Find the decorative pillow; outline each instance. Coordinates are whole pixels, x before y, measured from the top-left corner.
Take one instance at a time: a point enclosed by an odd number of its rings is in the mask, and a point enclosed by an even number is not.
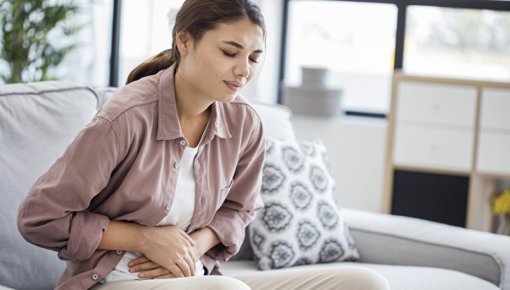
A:
[[[266,141],[266,157],[263,171],[262,196],[265,206],[249,226],[250,240],[260,270],[290,267],[305,264],[326,263],[340,261],[353,261],[359,258],[355,243],[350,234],[334,198],[335,185],[325,148],[322,142],[318,139],[308,142],[279,140],[267,136]]]

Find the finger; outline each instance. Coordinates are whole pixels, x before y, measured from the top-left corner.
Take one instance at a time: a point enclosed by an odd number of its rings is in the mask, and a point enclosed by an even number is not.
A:
[[[195,250],[194,248],[190,248],[188,252],[189,255],[193,261],[194,262],[196,262],[198,259],[196,255]]]
[[[184,277],[184,275],[181,269],[176,265],[178,264],[174,264],[170,266],[169,265],[168,269],[176,278],[180,278]]]
[[[182,258],[178,261],[177,265],[182,271],[182,272],[185,277],[189,277],[191,276],[191,272],[189,264],[187,262],[184,258]]]
[[[157,268],[161,266],[151,261],[148,262],[129,267],[129,271],[132,272],[139,272],[151,270],[152,270]]]
[[[144,256],[140,256],[142,257],[139,257],[130,261],[128,264],[128,266],[133,266],[139,264],[145,263],[151,260],[149,260],[149,259]]]
[[[158,267],[158,268],[152,270],[140,272],[138,276],[141,278],[145,278],[150,279],[170,273],[168,269],[162,267]]]
[[[163,275],[153,278],[154,279],[165,279],[172,278],[176,278],[175,275],[171,274],[173,273],[170,273]]]
[[[191,276],[195,276],[195,263],[191,256],[190,255],[186,255],[184,258],[185,261],[188,265],[190,270],[190,274]]]
[[[184,231],[179,228],[179,232],[181,235],[182,236],[191,244],[189,245],[196,246],[195,240],[193,240],[193,238]]]
[[[190,235],[185,232],[181,230],[180,233],[181,231],[181,233],[186,239],[190,244],[192,247],[196,246],[196,243]]]

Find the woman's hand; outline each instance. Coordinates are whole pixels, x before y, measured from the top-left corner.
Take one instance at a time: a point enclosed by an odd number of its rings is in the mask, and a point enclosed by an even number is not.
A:
[[[190,236],[176,226],[171,226],[149,227],[144,227],[140,232],[140,251],[152,264],[145,265],[149,270],[154,271],[151,275],[163,273],[163,269],[168,270],[175,277],[189,277],[195,275],[195,260],[196,262],[195,250],[196,244]],[[164,269],[155,268],[157,265]]]
[[[139,272],[138,276],[141,278],[153,279],[174,278],[176,277],[171,271],[151,261],[144,256],[131,260],[128,265],[129,267],[129,271],[133,273],[134,272]]]

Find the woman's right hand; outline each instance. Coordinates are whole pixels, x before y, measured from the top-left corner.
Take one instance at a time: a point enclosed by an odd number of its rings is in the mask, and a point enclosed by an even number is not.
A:
[[[195,275],[195,263],[196,259],[194,249],[196,245],[192,238],[186,233],[176,226],[169,226],[147,227],[142,227],[140,231],[140,252],[150,260],[172,272],[177,277],[189,277]]]

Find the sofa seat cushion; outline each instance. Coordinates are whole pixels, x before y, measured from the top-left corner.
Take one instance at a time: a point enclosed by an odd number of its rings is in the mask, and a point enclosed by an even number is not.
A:
[[[461,272],[445,269],[426,267],[383,265],[353,262],[346,262],[325,264],[307,265],[290,268],[280,269],[268,271],[259,271],[255,261],[231,261],[221,264],[221,269],[224,275],[234,277],[241,280],[245,277],[250,276],[250,277],[257,276],[263,281],[265,276],[276,271],[294,271],[298,269],[309,268],[322,268],[348,266],[359,266],[371,269],[381,274],[387,278],[390,284],[391,290],[406,290],[410,289],[417,290],[435,290],[439,289],[444,290],[495,290],[499,289],[496,285],[476,277]]]

